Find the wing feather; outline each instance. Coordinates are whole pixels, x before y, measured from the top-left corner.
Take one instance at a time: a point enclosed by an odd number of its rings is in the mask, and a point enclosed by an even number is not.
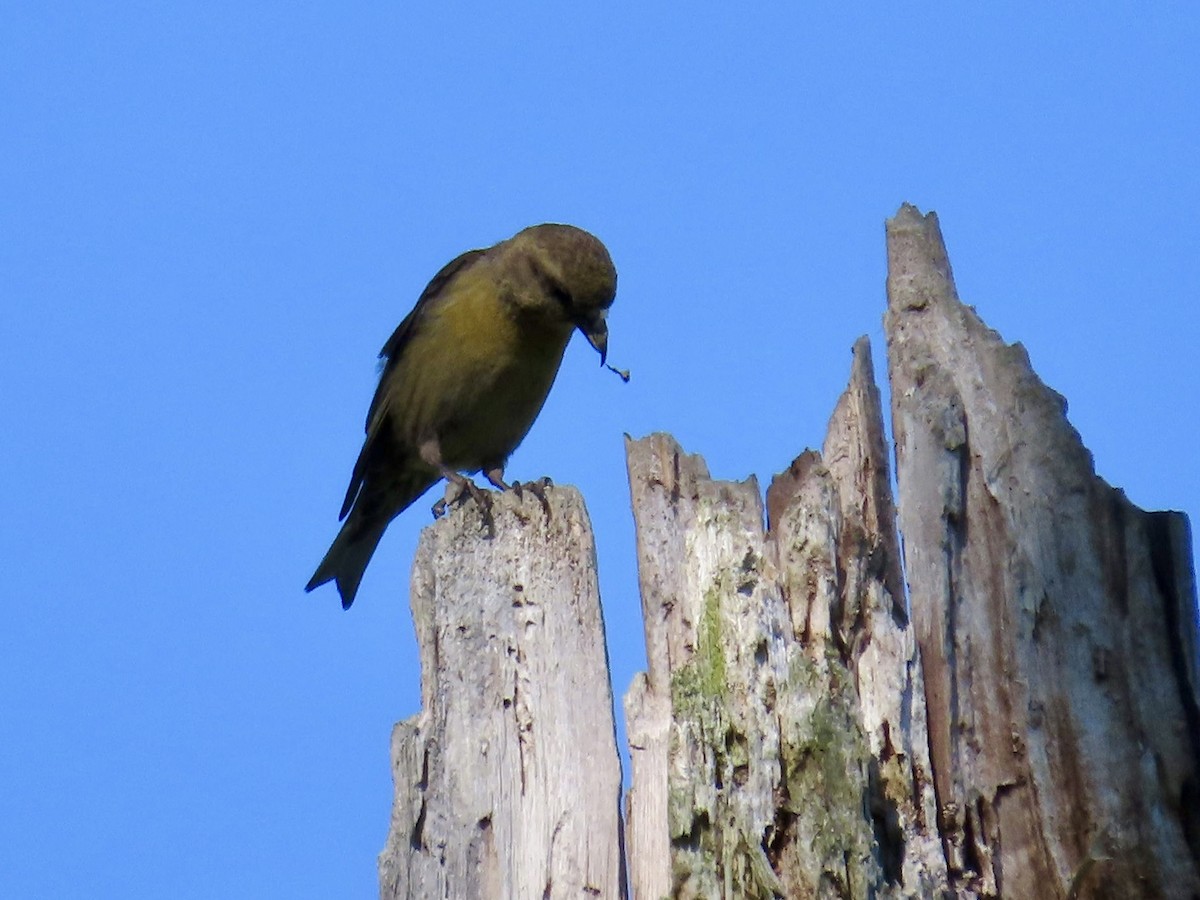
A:
[[[455,277],[478,261],[488,251],[481,249],[466,251],[447,264],[438,272],[424,289],[413,308],[385,343],[378,356],[383,362],[379,381],[368,411],[366,422],[366,438],[355,464],[339,518],[345,519],[362,487],[370,460],[376,449],[381,426],[389,413],[388,404],[391,395],[390,378],[406,347],[418,332],[430,308],[436,304]]]

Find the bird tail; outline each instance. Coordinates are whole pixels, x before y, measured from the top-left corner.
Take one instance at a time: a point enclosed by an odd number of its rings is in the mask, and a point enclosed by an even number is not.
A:
[[[371,518],[364,517],[356,510],[347,518],[333,543],[305,588],[308,592],[334,579],[341,599],[343,609],[348,609],[353,602],[364,572],[390,520],[387,516]]]
[[[308,592],[330,581],[335,581],[344,609],[350,609],[364,573],[384,532],[392,520],[425,493],[439,478],[426,471],[408,465],[402,475],[381,489],[366,484],[355,497],[352,507],[333,543],[305,588]]]

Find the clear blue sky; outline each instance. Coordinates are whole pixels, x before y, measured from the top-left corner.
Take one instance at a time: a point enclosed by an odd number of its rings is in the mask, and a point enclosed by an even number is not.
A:
[[[0,629],[0,896],[339,898],[371,896],[390,809],[389,728],[417,710],[419,679],[407,599],[408,572],[427,503],[394,521],[348,614],[330,586],[308,596],[301,590],[331,539],[374,381],[376,353],[433,273],[454,255],[547,219],[586,226],[607,242],[621,274],[609,358],[634,373],[629,386],[603,371],[581,340],[570,348],[552,399],[508,471],[581,486],[594,519],[617,697],[644,660],[621,434],[670,430],[719,477],[763,480],[821,438],[859,334],[870,333],[883,372],[884,222],[905,199],[940,214],[962,296],[1008,339],[1024,341],[1042,378],[1062,393],[1102,475],[1142,506],[1200,512],[1197,262],[1200,258],[1200,14],[1194,4],[1005,4],[964,15],[957,4],[766,12],[720,4],[637,4],[585,11],[560,5],[364,3],[208,3],[169,4],[7,3],[0,15],[0,555],[5,571]]]

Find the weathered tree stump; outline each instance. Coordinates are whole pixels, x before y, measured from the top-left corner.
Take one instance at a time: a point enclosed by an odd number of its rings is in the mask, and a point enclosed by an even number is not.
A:
[[[941,832],[953,886],[982,896],[1035,897],[1190,898],[1200,894],[1200,715],[1197,701],[1195,600],[1187,519],[1180,513],[1144,513],[1095,475],[1091,458],[1065,417],[1066,402],[1037,379],[1020,344],[1008,346],[958,300],[936,217],[906,205],[888,225],[889,304],[886,322],[898,465],[899,511],[912,609],[923,659],[932,763]]]
[[[1180,513],[1144,513],[1097,477],[1060,397],[1037,380],[1020,345],[1008,346],[957,298],[936,218],[906,205],[888,225],[888,348],[899,501],[893,502],[882,408],[865,337],[855,344],[850,384],[836,405],[822,450],[805,452],[771,482],[764,505],[757,481],[717,482],[666,434],[626,443],[649,665],[624,696],[632,766],[623,843],[617,815],[619,777],[590,529],[576,492],[552,488],[545,508],[534,498],[496,497],[491,533],[471,503],[425,531],[414,568],[412,600],[423,664],[424,711],[395,729],[393,751],[397,793],[391,832],[380,862],[382,897],[620,897],[626,884],[634,898],[1149,898],[1200,898],[1200,646],[1187,519]]]
[[[579,493],[572,488],[546,489],[544,505],[533,493],[495,495],[490,518],[470,502],[423,531],[412,575],[411,602],[422,662],[423,712],[395,727],[392,743],[395,796],[390,832],[379,862],[382,898],[570,898],[619,896],[622,891],[619,814],[620,774],[591,527]]]
[[[856,344],[851,384],[836,407],[822,454],[809,450],[773,481],[767,495],[770,529],[764,526],[760,491],[753,479],[738,485],[711,481],[700,458],[688,456],[665,434],[628,444],[650,671],[635,681],[625,699],[633,769],[627,817],[630,882],[635,897],[933,897],[946,888],[946,869],[937,832],[917,650],[906,617],[879,396],[865,338]]]

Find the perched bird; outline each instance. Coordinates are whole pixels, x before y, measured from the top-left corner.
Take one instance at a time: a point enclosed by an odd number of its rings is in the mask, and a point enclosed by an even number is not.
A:
[[[457,487],[459,499],[467,493],[482,501],[480,488],[461,474],[482,471],[493,486],[507,490],[502,474],[508,458],[525,436],[545,402],[574,329],[579,328],[605,364],[607,345],[606,313],[615,298],[616,272],[605,246],[591,234],[568,224],[535,225],[492,247],[464,252],[438,272],[381,350],[382,372],[366,419],[366,438],[355,464],[339,518],[346,520],[305,591],[335,579],[344,609],[351,606],[364,571],[389,523],[443,477]]]

